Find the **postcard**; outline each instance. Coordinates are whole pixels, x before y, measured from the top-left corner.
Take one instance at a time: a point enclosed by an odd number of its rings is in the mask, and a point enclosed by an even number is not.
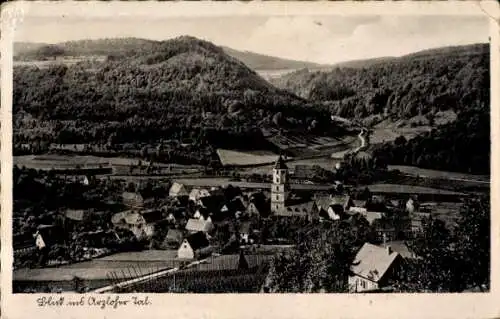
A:
[[[17,2],[2,6],[2,203],[2,311],[6,318],[115,318],[144,317],[201,318],[492,318],[500,316],[498,284],[499,221],[495,196],[498,192],[497,142],[499,123],[499,10],[496,2],[178,2]]]

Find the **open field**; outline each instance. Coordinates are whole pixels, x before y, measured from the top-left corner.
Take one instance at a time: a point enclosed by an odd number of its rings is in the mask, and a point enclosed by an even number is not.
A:
[[[371,134],[369,138],[370,140],[370,144],[377,144],[394,141],[398,136],[404,136],[407,140],[413,138],[422,133],[428,132],[432,129],[426,125],[422,127],[416,127],[386,128],[377,128],[373,129]]]
[[[269,189],[271,185],[270,183],[243,182],[236,181],[232,181],[228,178],[197,178],[189,179],[178,179],[174,181],[190,187],[220,187],[229,185],[229,184],[235,187],[255,189]],[[291,189],[302,190],[317,190],[315,191],[327,190],[333,187],[330,185],[322,185],[316,184],[312,185],[298,184],[291,184]]]
[[[99,168],[100,166],[105,167],[110,165],[109,159],[101,158],[93,156],[76,156],[54,155],[23,155],[23,156],[14,156],[14,164],[22,167],[45,170],[54,169],[73,169],[78,166],[81,168]]]
[[[24,166],[28,168],[43,170],[48,170],[52,169],[59,170],[69,170],[76,169],[77,167],[85,169],[92,169],[112,167],[115,175],[137,175],[152,174],[146,171],[150,163],[147,161],[141,160],[137,158],[113,157],[84,156],[78,155],[61,155],[51,154],[49,155],[26,155],[14,157],[14,164],[20,167]],[[202,171],[203,167],[198,165],[186,165],[166,163],[154,163],[154,174],[159,175],[168,175],[191,174]],[[138,165],[140,162],[143,169],[139,169]],[[134,168],[131,170],[132,165]]]
[[[267,130],[264,134],[269,142],[270,142],[280,149],[288,151],[294,157],[314,156],[323,155],[330,156],[331,153],[349,150],[357,147],[358,141],[357,137],[353,135],[348,135],[340,137],[318,136],[292,132],[286,132],[285,134],[281,134],[276,130]]]
[[[424,169],[413,166],[389,165],[388,168],[390,170],[398,170],[403,173],[414,176],[418,176],[424,178],[435,178],[457,180],[462,180],[468,182],[486,183],[489,184],[490,182],[490,176],[484,175],[477,175],[460,173],[435,170],[428,169]]]
[[[258,152],[247,152],[232,150],[221,149],[217,149],[217,153],[221,162],[223,166],[229,165],[233,166],[242,165],[240,166],[251,165],[256,165],[268,163],[272,163],[276,161],[278,157],[278,155],[271,152],[262,151]]]
[[[384,193],[406,194],[429,195],[452,195],[461,196],[466,194],[458,192],[451,191],[440,189],[418,186],[398,184],[375,184],[367,186],[370,192],[383,194]]]
[[[327,157],[323,158],[301,159],[287,161],[286,163],[290,170],[293,171],[295,165],[303,165],[314,166],[316,165],[324,169],[330,170],[334,170],[335,164],[341,160]],[[269,165],[249,168],[245,168],[240,171],[241,174],[265,174],[269,175],[272,174],[272,170],[274,163]]]

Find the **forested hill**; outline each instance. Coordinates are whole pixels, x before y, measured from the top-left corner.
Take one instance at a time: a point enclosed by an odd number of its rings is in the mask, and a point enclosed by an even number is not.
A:
[[[487,106],[489,101],[489,44],[477,44],[467,46],[442,48],[423,51],[398,58],[377,59],[374,63],[365,62],[366,68],[359,65],[355,68],[339,67],[329,72],[313,72],[302,70],[272,80],[275,85],[312,101],[321,102],[337,115],[352,118],[362,118],[375,114],[387,115],[398,119],[433,113],[439,110],[451,109],[457,111],[466,108]]]
[[[114,39],[106,39],[86,40],[70,41],[56,44],[34,43],[14,43],[14,55],[16,60],[42,60],[53,59],[56,57],[78,57],[99,56],[118,55],[127,52],[151,52],[159,43],[159,41],[135,38],[118,38]],[[222,47],[225,53],[241,61],[253,70],[292,70],[306,68],[312,69],[325,68],[329,66],[327,66],[305,61],[299,61],[270,56],[247,51],[240,51],[227,47]]]
[[[175,138],[180,126],[190,134],[198,134],[200,126],[223,130],[231,130],[241,134],[267,126],[298,129],[308,128],[313,121],[315,129],[321,132],[329,128],[328,115],[309,105],[302,99],[292,94],[275,88],[242,63],[226,54],[223,49],[208,42],[185,36],[162,42],[155,42],[149,50],[133,51],[122,51],[117,55],[110,55],[104,62],[94,61],[81,62],[71,66],[58,65],[45,69],[35,67],[16,67],[14,71],[14,107],[16,135],[17,141],[30,140],[36,137],[22,127],[47,125],[44,139],[54,142],[67,143],[105,141],[112,135],[119,140],[138,141],[164,137]]]
[[[249,67],[255,70],[286,70],[305,69],[303,68],[312,69],[321,69],[331,67],[327,65],[323,65],[305,61],[301,61],[286,59],[265,55],[252,52],[248,51],[240,51],[227,47],[223,47],[224,51],[229,55],[245,63]]]

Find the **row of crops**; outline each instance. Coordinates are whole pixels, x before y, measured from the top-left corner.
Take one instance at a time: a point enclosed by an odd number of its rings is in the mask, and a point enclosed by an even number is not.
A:
[[[124,293],[140,292],[159,293],[173,292],[180,293],[254,293],[259,292],[267,274],[267,267],[262,266],[247,269],[221,270],[178,272],[167,277],[159,278],[130,287],[121,289],[115,292]]]

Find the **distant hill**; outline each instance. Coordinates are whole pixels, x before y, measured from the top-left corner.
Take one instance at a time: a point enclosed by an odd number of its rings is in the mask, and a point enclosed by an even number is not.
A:
[[[368,67],[382,63],[386,62],[385,63],[394,61],[398,57],[377,57],[379,58],[364,59],[358,60],[354,60],[337,63],[330,67],[330,69],[337,68],[361,68]]]
[[[308,100],[321,103],[336,115],[349,118],[363,118],[377,114],[392,117],[396,119],[407,118],[445,110],[459,111],[465,108],[488,105],[489,99],[489,44],[484,44],[426,50],[396,58],[383,58],[342,63],[333,69],[325,72],[301,70],[270,80],[274,85],[300,96]]]
[[[233,145],[254,147],[260,143],[250,139],[261,136],[260,129],[264,127],[274,127],[326,134],[333,129],[328,120],[328,114],[291,93],[275,88],[242,62],[229,55],[221,48],[209,42],[186,36],[166,41],[146,41],[135,39],[128,40],[129,50],[114,50],[122,45],[122,41],[104,40],[98,46],[101,53],[109,53],[104,61],[84,61],[71,66],[58,65],[43,69],[35,67],[18,67],[14,69],[14,100],[15,134],[18,141],[28,141],[38,137],[32,131],[23,129],[23,125],[47,125],[45,138],[51,142],[64,143],[105,142],[109,139],[115,142],[137,142],[164,139],[204,139],[208,136],[229,148]],[[96,52],[96,41],[84,42],[79,41],[77,46],[72,43],[63,44],[62,49],[85,47],[86,52]],[[205,130],[216,130],[216,134]]]
[[[286,59],[265,55],[252,52],[248,51],[240,51],[227,47],[223,47],[224,51],[229,55],[241,61],[251,68],[255,70],[275,70],[298,69],[318,69],[330,67],[331,66],[318,64],[310,62],[293,60]]]
[[[55,44],[33,43],[14,43],[14,55],[16,60],[40,60],[51,59],[55,56],[102,56],[122,54],[129,52],[145,52],[149,51],[160,42],[151,40],[135,38],[120,38],[116,39],[105,39],[72,41]],[[240,51],[227,47],[222,47],[225,53],[241,61],[250,68],[256,70],[271,70],[304,69],[302,68],[315,69],[324,68],[328,66],[305,61],[298,61],[286,59],[245,51]]]

